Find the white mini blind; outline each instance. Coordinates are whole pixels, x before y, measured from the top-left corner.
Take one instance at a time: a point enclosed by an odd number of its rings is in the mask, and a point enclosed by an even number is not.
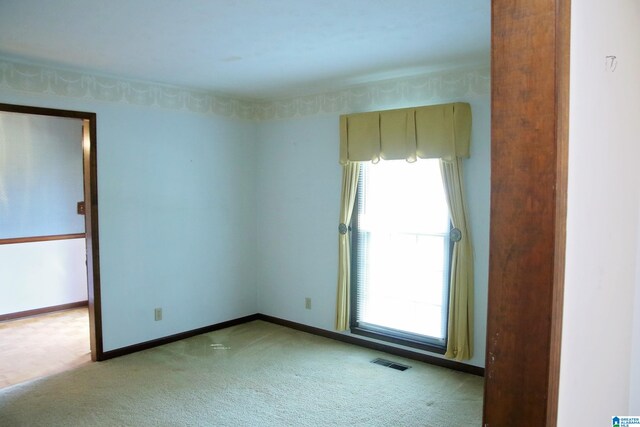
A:
[[[363,165],[359,179],[359,191],[356,203],[357,222],[354,232],[356,255],[355,259],[356,309],[355,327],[390,329],[411,335],[428,337],[442,346],[446,337],[448,301],[450,242],[449,238],[450,222],[449,214],[437,160],[422,160],[410,165],[402,160]]]

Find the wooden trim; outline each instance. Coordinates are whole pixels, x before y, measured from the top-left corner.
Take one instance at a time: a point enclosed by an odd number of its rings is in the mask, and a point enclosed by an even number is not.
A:
[[[86,119],[88,120],[95,116],[95,113],[84,112],[69,110],[65,110],[49,108],[36,107],[19,105],[0,103],[0,111],[16,113],[61,117],[71,118]]]
[[[34,316],[53,312],[88,306],[88,300],[52,306],[29,310],[18,312],[3,314],[0,315],[0,322]]]
[[[87,279],[90,334],[90,343],[92,360],[101,360],[103,356],[103,345],[101,311],[100,268],[99,245],[97,164],[97,117],[95,113],[26,106],[0,103],[0,111],[17,113],[61,117],[83,119],[83,168],[85,211],[85,232],[87,259]]]
[[[83,130],[83,152],[85,219],[87,263],[89,305],[90,341],[92,360],[97,361],[103,359],[102,315],[101,310],[101,287],[99,241],[98,189],[97,174],[97,119],[95,113],[89,113],[89,117],[85,119]]]
[[[569,120],[570,104],[569,100],[570,88],[570,46],[571,0],[556,1],[556,44],[555,55],[556,82],[556,183],[555,206],[555,234],[553,291],[550,306],[551,317],[548,384],[547,395],[547,426],[553,427],[557,425],[561,354],[562,325],[564,292],[566,237],[567,196],[568,176]]]
[[[359,335],[375,339],[380,341],[384,341],[400,345],[407,347],[411,347],[443,355],[447,352],[445,346],[439,346],[436,344],[420,341],[414,341],[408,338],[405,338],[372,330],[359,326],[352,326],[350,329],[351,334],[355,335]]]
[[[492,140],[490,252],[486,368],[483,426],[556,426],[561,329],[566,205],[566,187],[570,4],[569,0],[523,0],[515,3],[507,0],[492,0]]]
[[[14,238],[0,239],[0,245],[11,244],[27,243],[38,242],[51,241],[73,239],[85,238],[85,233],[76,233],[74,234],[70,234],[52,235],[42,236],[24,237]]]
[[[145,350],[202,334],[226,328],[253,321],[258,320],[260,315],[256,314],[251,315],[227,321],[196,329],[148,341],[141,343],[103,352],[101,360],[105,360],[126,355]]]
[[[310,326],[263,314],[257,314],[257,319],[262,320],[315,335],[371,349],[406,358],[475,375],[484,376],[485,371],[484,368],[461,363],[447,359],[440,358],[376,342],[336,332]]]
[[[327,338],[375,350],[402,357],[427,363],[475,375],[484,376],[484,368],[464,364],[419,353],[347,335],[318,328],[259,313],[250,315],[172,335],[104,352],[101,361],[145,350],[202,334],[257,320],[261,320],[300,331]]]

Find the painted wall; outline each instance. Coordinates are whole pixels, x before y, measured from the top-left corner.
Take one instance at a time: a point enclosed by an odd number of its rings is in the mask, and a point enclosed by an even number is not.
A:
[[[0,245],[0,314],[7,314],[87,300],[86,272],[85,263],[85,239],[71,239],[65,240],[27,243]]]
[[[76,214],[76,202],[83,200],[82,121],[78,119],[51,117],[0,112],[0,239],[84,233],[84,217]],[[13,313],[87,300],[84,239],[72,240],[0,245],[0,314]]]
[[[640,358],[637,341],[632,345],[635,297],[640,291],[638,272],[639,213],[638,209],[640,174],[637,164],[640,153],[638,138],[640,131],[640,80],[637,75],[640,65],[640,3],[633,0],[617,0],[608,2],[590,1],[572,2],[570,128],[566,266],[558,425],[609,425],[613,415],[637,415],[640,410],[638,400],[638,362]],[[615,68],[607,66],[605,58],[610,55],[617,56]],[[640,307],[636,303],[636,321],[635,340],[638,340],[637,312]]]
[[[337,108],[353,112],[461,101],[471,102],[473,115],[472,157],[465,162],[465,177],[475,249],[475,296],[476,300],[475,323],[475,354],[470,364],[484,367],[488,268],[488,243],[490,187],[490,100],[488,84],[480,88],[470,83],[467,76],[448,81],[450,85],[432,84],[413,89],[392,85],[354,89],[350,94],[330,94],[314,98],[313,103],[306,102],[290,103],[289,117],[259,122],[258,130],[261,142],[258,147],[257,184],[258,234],[258,310],[262,313],[329,330],[334,330],[337,277],[337,225],[340,199],[341,169],[338,163],[339,133]],[[448,98],[436,92],[436,87],[459,92]],[[306,310],[304,306],[305,297],[312,298],[312,310]],[[411,94],[411,100],[402,95]],[[309,105],[319,105],[313,110]]]
[[[82,120],[78,119],[19,114],[15,113],[0,112],[0,225],[0,239],[80,233],[84,233],[84,217],[76,213],[76,203],[84,199],[83,187],[82,140]]]
[[[106,351],[255,313],[256,309],[255,273],[251,266],[255,264],[255,153],[256,137],[254,124],[230,113],[240,110],[236,103],[182,90],[27,66],[0,63],[0,100],[7,103],[97,112],[99,213],[102,298],[104,347]],[[163,321],[154,322],[154,307],[163,307]]]
[[[640,414],[640,363],[636,363],[640,358],[640,269],[640,245],[638,245],[638,249],[636,265],[636,282],[632,326],[633,324],[631,343],[631,361],[629,381],[630,381],[629,398],[629,407],[628,414]],[[640,241],[640,226],[638,230],[637,241]]]
[[[337,267],[336,232],[339,199],[340,169],[337,162],[339,113],[462,101],[471,102],[474,114],[472,159],[466,162],[467,186],[476,255],[476,354],[471,364],[483,366],[487,289],[489,192],[489,68],[461,69],[350,88],[336,92],[268,102],[248,102],[188,90],[4,61],[0,60],[0,98],[2,102],[97,112],[99,212],[104,345],[106,351],[259,312],[331,330],[334,322]],[[164,320],[153,322],[153,308],[163,307]],[[303,310],[306,296],[313,298],[313,310]]]

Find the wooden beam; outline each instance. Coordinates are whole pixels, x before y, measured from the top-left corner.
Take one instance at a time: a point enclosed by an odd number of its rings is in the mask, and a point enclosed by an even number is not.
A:
[[[519,1],[493,0],[492,8],[492,180],[487,343],[485,381],[484,426],[556,426],[557,398],[561,331],[566,203],[566,190],[570,0],[523,0]]]

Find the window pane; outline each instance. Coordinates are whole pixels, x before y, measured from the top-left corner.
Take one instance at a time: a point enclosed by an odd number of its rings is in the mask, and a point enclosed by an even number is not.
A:
[[[408,163],[404,161],[382,161],[378,164],[365,166],[365,179],[364,210],[361,216],[359,225],[360,229],[382,228],[413,233],[447,233],[449,228],[449,217],[438,160],[423,160],[415,163]]]
[[[358,209],[357,252],[358,322],[440,339],[445,339],[445,324],[444,319],[449,259],[449,241],[448,234],[450,222],[438,161],[419,161],[412,164],[402,161],[389,161],[365,166]]]

